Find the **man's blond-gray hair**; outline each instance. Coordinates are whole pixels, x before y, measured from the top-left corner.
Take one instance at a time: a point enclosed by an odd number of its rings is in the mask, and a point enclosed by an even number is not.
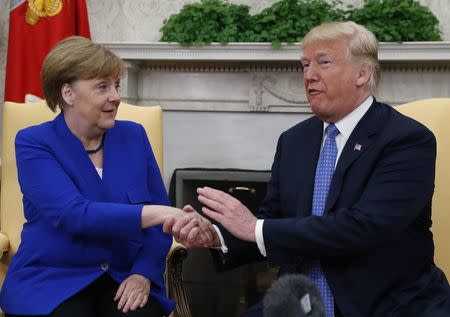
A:
[[[363,26],[351,21],[346,21],[342,22],[334,22],[322,24],[313,28],[307,33],[303,39],[303,48],[309,44],[317,41],[330,40],[347,39],[349,45],[348,49],[351,57],[371,67],[372,73],[369,80],[368,85],[372,93],[374,93],[379,85],[381,72],[380,65],[378,58],[378,43],[374,34],[369,30]]]

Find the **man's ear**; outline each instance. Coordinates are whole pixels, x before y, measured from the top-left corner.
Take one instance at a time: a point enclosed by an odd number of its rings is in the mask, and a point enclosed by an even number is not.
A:
[[[71,106],[73,105],[74,96],[74,92],[70,84],[66,83],[61,87],[61,95],[64,100],[66,104],[66,105]]]
[[[369,81],[372,74],[372,68],[366,63],[362,65],[357,75],[357,85],[358,87],[366,85]]]

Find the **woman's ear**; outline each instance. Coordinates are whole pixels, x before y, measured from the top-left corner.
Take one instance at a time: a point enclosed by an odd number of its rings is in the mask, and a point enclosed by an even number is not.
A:
[[[372,74],[372,68],[366,63],[362,65],[357,76],[357,86],[362,86],[366,85],[369,81]]]
[[[66,104],[66,105],[71,106],[73,105],[74,96],[74,92],[70,84],[66,83],[61,87],[61,95],[64,100]]]

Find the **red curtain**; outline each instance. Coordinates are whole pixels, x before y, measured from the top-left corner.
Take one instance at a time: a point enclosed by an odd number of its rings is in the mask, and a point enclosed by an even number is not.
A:
[[[5,90],[5,101],[24,102],[26,94],[30,94],[43,98],[40,76],[40,71],[45,57],[53,46],[66,37],[73,35],[79,35],[90,38],[89,24],[85,0],[29,0],[25,1],[11,0],[8,46],[6,69]]]

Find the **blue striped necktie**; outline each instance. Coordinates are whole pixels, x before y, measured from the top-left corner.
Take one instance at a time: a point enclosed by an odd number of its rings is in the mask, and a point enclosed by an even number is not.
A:
[[[313,197],[312,216],[321,216],[323,215],[331,181],[334,172],[337,155],[337,147],[335,138],[339,133],[339,131],[334,124],[329,124],[326,129],[326,139],[322,150],[320,154],[315,176]],[[312,262],[307,271],[307,275],[315,282],[320,291],[324,301],[326,316],[329,317],[334,317],[334,300],[329,286],[323,272],[319,260],[312,261]]]

